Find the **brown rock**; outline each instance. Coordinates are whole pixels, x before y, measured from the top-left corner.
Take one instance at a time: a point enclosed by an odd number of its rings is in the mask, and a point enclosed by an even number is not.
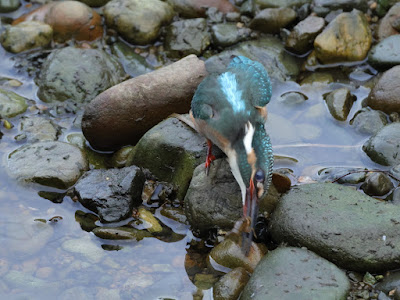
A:
[[[197,86],[207,74],[204,63],[194,55],[190,55],[175,63],[152,72],[134,78],[121,83],[105,91],[99,95],[87,105],[82,121],[82,129],[86,138],[94,148],[101,150],[113,150],[128,144],[135,144],[147,130],[154,126],[172,113],[185,113],[189,111],[191,99]]]
[[[13,21],[12,26],[24,21],[40,21],[49,25],[53,28],[54,36],[54,40],[58,42],[64,42],[72,38],[81,41],[92,41],[99,38],[103,35],[103,29],[100,15],[88,6],[78,1],[64,1],[60,2],[52,2],[41,7],[29,13],[28,13]]]
[[[285,27],[293,22],[296,18],[297,14],[293,9],[289,8],[269,8],[261,11],[257,14],[249,26],[252,29],[261,31],[267,33],[279,33],[280,29]]]
[[[390,114],[390,113],[395,112],[400,112],[400,84],[399,86],[400,78],[400,66],[395,66],[384,73],[372,90],[367,100],[367,105],[376,110],[380,110]]]
[[[318,35],[314,42],[315,51],[318,59],[324,63],[331,63],[347,61],[359,61],[365,58],[371,46],[372,40],[372,35],[366,18],[364,14],[358,10],[354,10],[350,13],[342,13],[335,18],[324,30],[321,34]]]
[[[396,30],[393,26],[394,24],[397,28],[396,23],[397,21],[400,16],[400,3],[398,3],[391,7],[391,8],[382,19],[379,25],[377,32],[377,39],[380,41],[392,35],[399,34],[400,32]]]
[[[217,8],[220,12],[224,13],[233,12],[237,11],[236,7],[227,0],[168,0],[169,3],[174,6],[174,10],[184,17],[190,18],[205,17],[205,13],[208,7],[213,7]]]

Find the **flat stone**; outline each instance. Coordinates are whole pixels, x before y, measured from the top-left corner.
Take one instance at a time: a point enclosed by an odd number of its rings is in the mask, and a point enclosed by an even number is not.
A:
[[[153,42],[158,37],[161,26],[169,24],[172,20],[174,13],[173,9],[168,3],[158,0],[112,0],[105,5],[104,10],[104,15],[107,26],[114,29],[124,38],[130,43],[144,45]]]
[[[11,118],[16,116],[25,112],[28,106],[27,103],[27,99],[11,91],[9,91],[0,88],[0,116],[7,118]]]
[[[383,74],[375,85],[372,89],[368,97],[364,103],[373,109],[382,111],[389,114],[393,112],[397,112],[400,111],[400,97],[398,96],[400,92],[400,87],[397,83],[399,82],[400,78],[400,65],[392,68],[383,73]]]
[[[88,102],[94,98],[103,91],[112,86],[122,81],[125,76],[123,69],[117,60],[103,51],[96,49],[82,49],[71,47],[66,47],[52,52],[46,59],[43,65],[38,78],[36,78],[36,82],[39,87],[38,96],[41,100],[45,102],[64,101],[68,100],[79,103]]]
[[[325,99],[327,103],[328,108],[332,116],[336,119],[340,121],[344,121],[346,120],[355,99],[348,88],[341,88],[331,92],[327,95]]]
[[[104,170],[100,169],[90,170],[83,175],[75,185],[73,190],[79,201],[85,207],[98,214],[102,222],[114,222],[119,221],[131,216],[133,207],[142,204],[141,196],[145,179],[143,172],[135,166],[118,169],[110,169]]]
[[[82,121],[82,129],[86,138],[95,149],[102,150],[116,150],[122,146],[135,144],[147,131],[173,113],[187,113],[190,108],[191,99],[198,85],[207,74],[204,63],[194,55],[190,55],[172,64],[154,71],[123,82],[103,92],[86,106]]]
[[[323,63],[331,63],[349,61],[359,61],[364,59],[368,53],[372,42],[372,35],[366,17],[361,11],[354,10],[350,13],[342,13],[335,18],[316,38],[314,42],[314,46],[317,58]]]
[[[330,183],[319,183],[315,184],[306,184],[294,187],[281,198],[270,222],[270,230],[273,240],[278,243],[288,243],[289,245],[305,247],[339,266],[349,270],[353,270],[361,272],[378,272],[398,268],[400,264],[400,239],[398,233],[400,226],[399,207],[390,203],[379,201],[349,187]]]
[[[44,23],[35,21],[27,21],[18,24],[14,26],[7,27],[5,31],[2,34],[0,39],[3,47],[8,51],[13,53],[17,53],[37,48],[44,48],[49,46],[52,40],[53,34],[53,29],[48,25]]]
[[[396,165],[400,163],[400,123],[392,123],[387,125],[380,130],[373,136],[363,145],[363,149],[370,158],[370,159],[379,164],[388,166],[392,166]]]
[[[237,28],[236,24],[228,23],[222,24],[216,24],[212,26],[211,31],[212,39],[215,46],[223,48],[233,45],[244,40],[250,36],[250,29],[246,28]]]
[[[80,149],[72,145],[66,143],[54,141],[49,141],[45,142],[40,142],[23,146],[12,152],[8,158],[8,168],[11,176],[22,181],[34,182],[45,185],[60,188],[67,188],[76,182],[79,178],[83,171],[87,170],[88,166],[87,160]]]
[[[25,116],[21,118],[20,129],[21,134],[26,135],[26,141],[31,143],[35,142],[50,141],[56,141],[62,129],[57,125],[53,123],[53,121],[43,116],[33,115],[35,116]]]
[[[328,261],[308,250],[298,248],[286,247],[280,247],[264,256],[257,266],[243,292],[240,299],[247,300],[282,299],[295,299],[304,300],[308,299],[345,300],[350,289],[350,284],[344,272]]]
[[[261,31],[265,33],[279,33],[280,29],[285,27],[292,23],[296,18],[297,15],[294,9],[288,8],[269,8],[261,11],[256,15],[249,25],[250,28],[256,30]]]
[[[383,40],[373,47],[369,53],[368,58],[368,62],[376,68],[380,68],[387,69],[400,64],[400,53],[397,51],[400,47],[400,35],[396,34],[388,37]]]

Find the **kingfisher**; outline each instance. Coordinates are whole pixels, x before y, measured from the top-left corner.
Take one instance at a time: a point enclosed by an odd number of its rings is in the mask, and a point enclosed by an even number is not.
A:
[[[207,174],[211,163],[215,158],[212,154],[212,144],[216,145],[226,154],[232,172],[241,189],[243,208],[243,224],[247,224],[242,235],[242,250],[247,256],[251,246],[255,223],[258,213],[258,201],[268,190],[272,176],[273,157],[270,139],[264,127],[267,117],[267,111],[266,106],[272,97],[272,89],[268,74],[262,64],[243,56],[236,56],[231,61],[224,73],[209,75],[200,83],[192,99],[190,115],[195,128],[199,132],[207,139],[208,148],[205,166]]]

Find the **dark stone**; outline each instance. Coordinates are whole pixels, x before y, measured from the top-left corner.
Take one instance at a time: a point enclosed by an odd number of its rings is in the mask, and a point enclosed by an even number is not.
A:
[[[230,24],[226,23],[224,24],[217,24],[212,26],[211,31],[213,43],[215,46],[223,48],[235,44],[244,40],[250,36],[250,29],[246,28],[239,28],[234,24]]]
[[[98,214],[102,222],[113,222],[123,220],[131,215],[133,207],[141,204],[141,196],[145,178],[143,173],[137,166],[132,166],[120,169],[96,170],[91,170],[84,174],[80,180],[76,184],[74,188],[74,193],[78,198],[79,202],[85,207]]]
[[[385,174],[380,172],[373,172],[372,174],[368,174],[366,180],[361,187],[365,193],[371,196],[382,196],[388,193],[392,190],[394,186],[388,175]]]
[[[325,99],[327,103],[328,108],[332,116],[337,120],[342,121],[346,120],[355,99],[348,88],[341,88],[331,92],[327,95]]]
[[[280,29],[285,27],[291,24],[296,18],[296,13],[293,9],[289,8],[271,8],[269,9],[265,9],[258,13],[249,25],[251,29],[257,30],[266,33],[279,33]]]
[[[214,285],[213,290],[213,300],[234,300],[238,299],[243,289],[249,280],[249,276],[246,270],[242,267],[238,267],[229,272],[220,278],[218,282]]]

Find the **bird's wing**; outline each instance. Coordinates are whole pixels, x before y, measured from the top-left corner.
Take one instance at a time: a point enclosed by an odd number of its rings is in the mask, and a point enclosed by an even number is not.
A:
[[[267,72],[262,64],[258,62],[243,56],[238,56],[233,58],[228,67],[227,71],[236,73],[238,77],[240,77],[239,81],[246,85],[246,89],[249,93],[251,97],[247,97],[251,100],[253,106],[258,107],[262,107],[266,106],[269,102],[272,95],[272,91],[270,79]]]

